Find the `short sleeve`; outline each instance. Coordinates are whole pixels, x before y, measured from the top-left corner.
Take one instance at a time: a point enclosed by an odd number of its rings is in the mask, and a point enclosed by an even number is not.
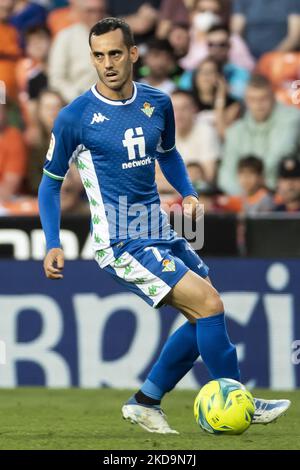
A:
[[[175,147],[175,123],[173,107],[171,100],[168,96],[166,102],[164,111],[165,123],[164,130],[162,131],[160,143],[159,144],[157,150],[159,153],[163,153],[167,152],[171,150]]]
[[[80,143],[80,138],[78,128],[68,119],[66,117],[63,110],[58,116],[55,122],[51,136],[48,152],[47,151],[43,172],[47,175],[58,180],[63,180],[65,175],[68,170],[70,161],[73,155]]]

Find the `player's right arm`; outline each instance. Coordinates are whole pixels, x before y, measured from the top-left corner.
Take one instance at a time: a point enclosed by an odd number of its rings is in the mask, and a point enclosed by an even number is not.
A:
[[[43,175],[39,188],[38,196],[40,217],[42,226],[45,234],[47,253],[44,262],[44,267],[45,275],[50,279],[60,279],[63,277],[62,272],[64,265],[64,254],[61,246],[59,234],[60,228],[60,192],[63,180],[68,169],[70,160],[74,151],[79,144],[79,137],[77,129],[74,125],[69,112],[64,109],[61,112],[55,122],[49,148],[44,166]]]

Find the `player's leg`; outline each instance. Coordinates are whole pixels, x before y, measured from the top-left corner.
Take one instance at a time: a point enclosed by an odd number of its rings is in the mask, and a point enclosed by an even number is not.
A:
[[[136,393],[135,398],[140,404],[158,405],[165,394],[173,389],[182,378],[192,367],[199,355],[199,351],[210,372],[212,378],[228,377],[240,381],[237,357],[235,348],[230,341],[227,334],[223,314],[199,317],[198,315],[193,316],[195,298],[190,290],[189,285],[186,289],[182,282],[186,279],[191,283],[189,271],[164,300],[196,320],[195,323],[187,322],[172,335],[167,340],[158,360],[153,367],[140,390]],[[267,424],[275,420],[285,413],[291,404],[289,400],[268,400],[254,398],[256,410],[252,420],[252,424]],[[208,290],[208,295],[216,295],[216,292]],[[206,315],[209,311],[209,306],[203,309]],[[201,295],[202,306],[206,302]],[[187,299],[191,299],[187,308],[186,305]],[[202,334],[199,340],[199,326]],[[215,299],[216,307],[217,311],[218,300]],[[209,283],[209,279],[203,282]]]
[[[237,357],[235,348],[229,340],[226,328],[222,302],[217,292],[211,284],[208,278],[204,279],[189,270],[165,298],[164,302],[174,306],[190,319],[172,335],[167,340],[159,358],[148,375],[147,379],[135,397],[140,403],[159,404],[165,393],[170,391],[192,367],[200,354],[209,371],[212,378],[228,377],[236,380],[240,380]]]
[[[134,396],[142,404],[159,405],[165,393],[171,391],[182,378],[193,366],[199,355],[197,328],[201,323],[198,318],[205,317],[208,313],[212,313],[212,297],[214,297],[215,311],[224,307],[218,304],[220,300],[218,294],[214,288],[210,289],[207,284],[211,285],[207,267],[199,257],[190,247],[187,242],[179,240],[175,252],[198,277],[205,278],[206,283],[201,284],[207,288],[201,289],[201,298],[198,298],[195,305],[190,302],[193,297],[193,281],[189,282],[182,296],[182,282],[184,278],[176,285],[164,299],[164,303],[170,303],[181,311],[189,321],[183,325],[168,338],[158,359],[152,368],[140,390]],[[290,400],[271,400],[255,399],[256,411],[253,420],[253,424],[266,424],[273,421],[284,413],[290,405]],[[221,372],[211,377],[216,378],[223,376],[233,377],[239,381],[236,353],[234,346],[230,343],[226,333],[225,318],[222,314],[221,329],[223,340],[225,331],[225,343],[230,352],[233,374],[232,376],[221,367]],[[208,296],[211,300],[208,307],[204,298]],[[198,305],[206,304],[206,308],[201,309]],[[202,310],[200,314],[194,315],[194,311],[198,312]],[[176,295],[178,287],[180,288],[179,295]],[[201,328],[204,334],[206,330]],[[213,355],[215,350],[213,347]]]
[[[199,275],[207,276],[208,269],[196,254],[192,250],[189,254],[185,246],[183,252],[195,269],[200,274],[192,273],[181,258],[174,256],[168,242],[166,248],[161,245],[141,247],[137,250],[132,250],[130,254],[130,265],[135,268],[126,279],[127,283],[136,277],[135,271],[138,263],[151,272],[154,278],[143,276],[147,282],[139,286],[145,292],[150,283],[158,287],[156,299],[151,303],[155,306],[159,305],[158,299],[168,302],[182,311],[189,321],[167,340],[166,344],[159,360],[152,370],[142,389],[123,407],[123,414],[131,412],[134,419],[140,420],[140,409],[133,405],[140,405],[148,407],[159,405],[161,396],[173,388],[176,384],[191,368],[199,355],[199,348],[197,338],[197,323],[202,319],[213,317],[220,313],[220,318],[216,318],[218,325],[215,329],[221,331],[224,326],[224,320],[222,316],[223,305],[218,293],[209,282],[202,279]],[[124,281],[124,268],[127,263],[127,255],[123,253],[122,257],[113,268]],[[229,372],[225,376],[237,378],[236,372]],[[208,341],[204,341],[203,356],[207,350]],[[159,386],[150,380],[155,375]],[[178,296],[173,294],[175,290],[179,290]],[[197,283],[190,290],[190,284]],[[230,351],[226,350],[226,355],[230,356]],[[186,288],[182,285],[185,278]],[[127,286],[133,290],[137,287]],[[177,251],[179,244],[176,239]],[[197,297],[191,302],[196,293]],[[147,302],[151,299],[144,298]],[[214,366],[211,360],[211,368]],[[164,384],[158,381],[164,380]],[[147,387],[144,394],[144,386]],[[233,346],[229,345],[234,350]]]
[[[192,367],[200,352],[213,377],[218,378],[222,376],[239,379],[239,372],[235,348],[229,341],[224,320],[223,305],[217,292],[210,283],[189,270],[163,300],[182,311],[191,321],[187,322],[172,335],[168,339],[158,360],[150,372],[143,386],[123,407],[123,416],[141,424],[140,420],[151,422],[152,430],[155,416],[151,416],[151,408],[159,407],[161,399],[165,393],[173,389],[178,382]],[[201,333],[196,332],[201,323]],[[190,288],[192,282],[194,288]],[[164,429],[168,429],[165,424]]]
[[[162,250],[163,255],[168,257],[153,264],[153,257],[150,250],[146,252],[142,251],[134,256],[126,252],[109,267],[104,268],[124,285],[147,301],[150,305],[157,306],[162,299],[167,300],[171,282],[176,286],[187,272],[187,268],[180,259],[176,259],[176,269],[173,269],[174,265],[170,262],[175,260]],[[197,318],[202,315],[195,315],[186,308],[184,314],[191,320],[168,339],[160,358],[165,359],[158,361],[160,368],[164,364],[165,369],[158,376],[167,378],[166,383],[157,385],[153,382],[148,381],[160,399],[168,391],[172,389],[181,378],[188,372],[199,355],[196,331]],[[122,407],[123,416],[131,421],[139,424],[150,432],[167,433],[176,433],[169,426],[162,411],[159,406],[160,400],[154,400],[150,396],[144,395],[148,400],[152,401],[147,404],[143,402],[138,403],[135,397]],[[197,255],[192,253],[196,261],[199,274],[205,276],[208,271]],[[215,302],[210,302],[209,307],[206,302],[205,315],[213,313],[211,309]],[[165,264],[160,261],[169,261],[170,263],[167,269]],[[152,379],[151,372],[156,369],[156,364],[148,376]],[[217,292],[213,289],[214,295],[218,297]],[[181,353],[177,357],[174,352]],[[218,302],[216,297],[215,308]]]
[[[161,262],[158,262],[151,250],[144,250],[142,246],[140,249],[134,250],[131,246],[131,252],[127,251],[122,252],[118,258],[110,265],[103,269],[110,274],[120,283],[125,287],[141,297],[151,306],[157,306],[170,290],[170,286],[165,282],[170,275],[175,283],[183,276],[187,269],[183,265],[178,267],[177,271],[163,272],[164,267]],[[175,430],[170,427],[163,412],[159,406],[138,403],[133,396],[122,408],[122,413],[124,418],[134,423],[138,424],[149,432],[168,434],[166,433],[178,434]],[[163,251],[162,254],[167,256],[167,252]]]

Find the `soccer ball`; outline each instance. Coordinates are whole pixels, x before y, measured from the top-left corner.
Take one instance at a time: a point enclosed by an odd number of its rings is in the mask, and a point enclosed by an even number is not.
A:
[[[202,387],[195,400],[194,405],[194,414],[196,421],[204,431],[214,434],[226,433],[227,434],[240,434],[247,430],[251,423],[255,408],[254,400],[250,392],[240,383],[234,380],[225,378],[211,381]]]

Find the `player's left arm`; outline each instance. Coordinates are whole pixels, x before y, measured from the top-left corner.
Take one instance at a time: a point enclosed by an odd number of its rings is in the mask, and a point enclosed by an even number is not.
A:
[[[173,108],[170,98],[168,100],[165,111],[165,121],[166,125],[161,137],[161,141],[157,149],[157,159],[163,174],[167,180],[183,198],[182,204],[183,206],[184,214],[195,217],[201,211],[197,193],[193,186],[182,158],[175,145],[175,124]]]

